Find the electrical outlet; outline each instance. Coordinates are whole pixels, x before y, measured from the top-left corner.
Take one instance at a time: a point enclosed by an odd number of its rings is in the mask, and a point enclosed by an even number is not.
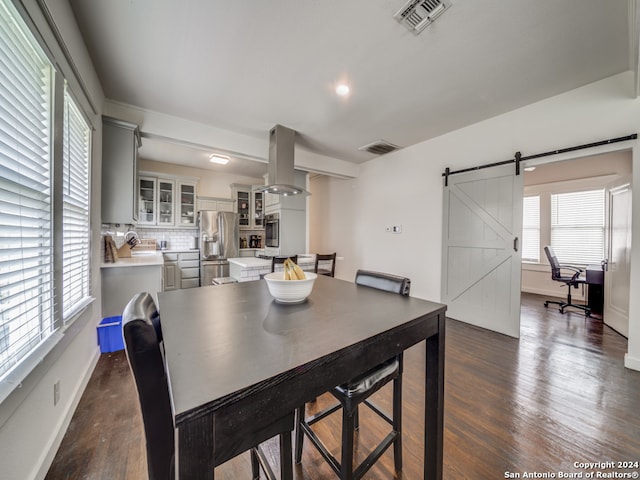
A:
[[[60,382],[59,380],[55,383],[54,384],[54,389],[53,394],[54,406],[56,406],[59,401],[60,397]]]
[[[394,233],[398,234],[402,232],[402,226],[400,225],[395,225],[391,227],[391,232]]]

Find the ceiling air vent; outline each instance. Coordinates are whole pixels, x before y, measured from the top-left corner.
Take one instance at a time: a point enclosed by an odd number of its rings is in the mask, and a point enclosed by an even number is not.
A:
[[[439,0],[409,0],[394,16],[395,19],[402,23],[411,31],[417,34],[429,25],[447,9],[450,7],[450,3]]]
[[[382,140],[377,141],[358,148],[358,150],[367,152],[378,155],[383,155],[402,148],[389,142]]]

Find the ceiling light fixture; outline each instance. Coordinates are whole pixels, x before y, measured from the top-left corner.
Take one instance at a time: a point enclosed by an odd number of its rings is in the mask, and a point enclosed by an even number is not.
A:
[[[209,157],[210,162],[219,164],[224,165],[226,165],[229,161],[229,157],[227,156],[220,155],[216,154],[211,154]]]
[[[530,167],[525,167],[524,170],[528,172],[530,172],[536,170],[536,167],[534,166],[528,166]]]
[[[337,95],[342,96],[346,96],[350,93],[350,89],[348,85],[344,84],[338,84],[335,89]]]

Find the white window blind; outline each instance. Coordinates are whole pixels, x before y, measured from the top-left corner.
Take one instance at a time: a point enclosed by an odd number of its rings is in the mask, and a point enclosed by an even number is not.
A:
[[[0,2],[0,378],[33,349],[46,339],[54,330],[52,261],[51,174],[51,103],[52,67],[10,2]]]
[[[533,262],[538,263],[540,259],[540,196],[528,196],[523,198],[523,227],[522,250],[522,260],[526,262]]]
[[[89,171],[91,131],[80,111],[65,87],[64,104],[63,145],[63,300],[63,318],[66,320],[82,307],[89,296]]]
[[[604,257],[605,223],[605,198],[603,189],[555,194],[551,194],[551,243],[558,258],[561,263],[582,265],[593,264],[599,264]]]

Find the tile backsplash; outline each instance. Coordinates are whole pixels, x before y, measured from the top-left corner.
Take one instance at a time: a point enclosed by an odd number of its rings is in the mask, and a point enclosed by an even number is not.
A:
[[[140,239],[150,239],[152,238],[156,240],[156,248],[160,250],[160,242],[163,240],[167,242],[167,249],[176,250],[190,250],[193,246],[193,239],[198,237],[198,229],[170,228],[165,229],[155,228],[134,227],[130,225],[124,225],[102,224],[101,235],[112,235],[117,247],[119,247],[124,243],[125,233],[129,231],[135,231]],[[196,244],[196,249],[200,246]]]
[[[137,231],[139,238],[152,238],[156,239],[158,250],[160,247],[160,242],[164,240],[167,244],[166,248],[173,250],[187,250],[193,248],[193,239],[198,237],[198,229],[152,229],[138,228]],[[195,246],[198,248],[199,246],[196,242]]]

